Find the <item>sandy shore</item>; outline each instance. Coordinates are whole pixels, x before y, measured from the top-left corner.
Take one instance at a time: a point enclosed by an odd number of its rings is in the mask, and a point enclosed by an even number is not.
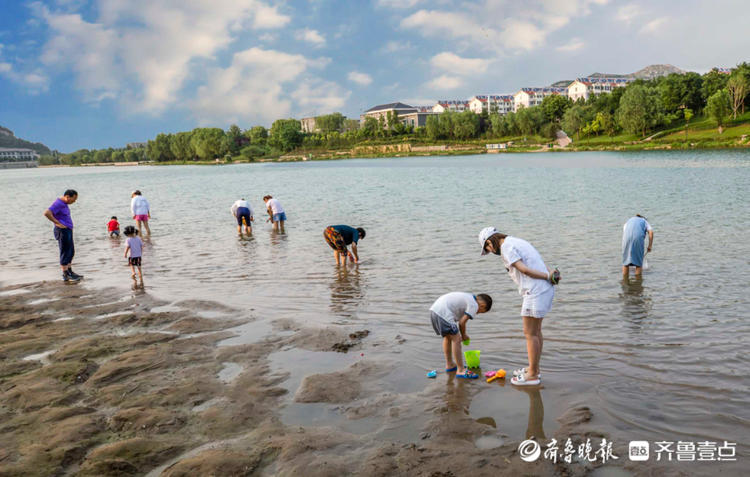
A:
[[[444,378],[425,382],[425,388],[418,393],[402,394],[381,391],[383,380],[393,376],[394,363],[378,358],[357,360],[345,370],[305,376],[292,396],[295,403],[323,403],[348,420],[371,419],[386,428],[407,419],[419,424],[419,438],[410,442],[347,432],[329,425],[300,427],[285,425],[279,415],[291,393],[282,386],[290,372],[270,366],[269,353],[288,349],[357,353],[374,345],[365,329],[311,328],[291,320],[276,320],[272,331],[251,344],[217,345],[235,334],[228,329],[249,322],[233,310],[214,302],[191,301],[172,308],[144,293],[134,295],[116,289],[95,290],[82,285],[44,282],[3,288],[0,297],[0,475],[224,475],[424,475],[429,476],[584,475],[595,469],[593,463],[540,461],[526,464],[517,455],[519,441],[488,439],[489,445],[477,446],[485,436],[495,436],[495,423],[470,418],[467,407],[480,388]],[[560,418],[560,429],[550,438],[599,439],[604,435],[588,427],[592,414],[586,406],[571,409]],[[615,448],[621,459],[616,465],[626,466],[626,450]],[[637,474],[653,474],[655,467],[630,469]]]

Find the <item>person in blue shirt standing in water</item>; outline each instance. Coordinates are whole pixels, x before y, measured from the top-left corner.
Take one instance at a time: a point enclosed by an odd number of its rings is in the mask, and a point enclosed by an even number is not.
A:
[[[329,246],[333,249],[337,265],[341,265],[341,260],[343,257],[343,264],[346,265],[347,257],[349,257],[353,263],[359,263],[357,245],[359,240],[364,238],[366,234],[364,228],[356,228],[345,225],[335,225],[327,227],[324,231],[324,237]],[[348,251],[347,246],[351,244],[351,252]]]
[[[622,274],[624,278],[628,278],[630,266],[635,266],[635,276],[640,278],[642,270],[645,253],[651,252],[653,243],[654,233],[652,228],[645,218],[639,214],[626,221],[623,227],[622,248]],[[649,240],[646,251],[644,253],[644,242],[647,233]]]

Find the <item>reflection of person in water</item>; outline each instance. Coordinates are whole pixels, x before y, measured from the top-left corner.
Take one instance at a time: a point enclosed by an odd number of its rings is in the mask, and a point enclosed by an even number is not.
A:
[[[624,318],[631,322],[635,326],[640,327],[642,321],[648,317],[652,307],[652,300],[648,295],[644,295],[643,280],[639,277],[631,280],[624,276],[621,282],[622,292],[620,296],[623,303],[623,307],[622,311]]]
[[[540,389],[537,387],[517,387],[515,388],[526,393],[529,397],[529,412],[527,429],[525,438],[528,439],[534,438],[538,441],[546,439],[543,428],[544,416],[544,409]]]
[[[354,269],[350,270],[343,267],[338,267],[330,285],[331,293],[331,311],[335,313],[350,314],[357,308],[362,301],[364,296],[361,280],[362,278],[358,269]]]

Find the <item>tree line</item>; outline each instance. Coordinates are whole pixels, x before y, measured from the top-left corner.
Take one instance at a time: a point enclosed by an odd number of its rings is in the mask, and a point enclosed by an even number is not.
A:
[[[643,137],[657,129],[683,121],[686,126],[696,114],[713,118],[720,130],[730,116],[735,118],[750,106],[750,64],[742,62],[728,74],[714,70],[702,75],[696,73],[674,74],[649,80],[636,80],[623,87],[574,102],[564,95],[546,96],[539,106],[524,108],[503,115],[486,111],[478,115],[470,111],[445,113],[428,116],[425,127],[417,128],[404,124],[394,111],[378,118],[366,117],[362,124],[337,113],[315,117],[316,132],[303,133],[299,119],[281,119],[274,121],[270,129],[258,125],[245,130],[234,124],[225,131],[219,128],[197,128],[191,131],[156,135],[144,148],[84,150],[56,156],[42,156],[41,164],[71,164],[157,161],[162,162],[179,162],[241,159],[252,160],[262,157],[273,157],[300,149],[349,147],[365,141],[402,137],[428,141],[447,140],[494,139],[521,136],[540,136],[553,139],[560,129],[577,138],[604,135],[612,136],[623,132]]]

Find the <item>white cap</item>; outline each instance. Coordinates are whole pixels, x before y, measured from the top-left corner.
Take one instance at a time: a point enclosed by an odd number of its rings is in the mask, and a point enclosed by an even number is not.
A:
[[[484,248],[485,243],[488,238],[495,234],[499,233],[495,227],[486,227],[480,231],[479,236],[478,236],[481,249],[481,255],[486,255],[488,252]]]

